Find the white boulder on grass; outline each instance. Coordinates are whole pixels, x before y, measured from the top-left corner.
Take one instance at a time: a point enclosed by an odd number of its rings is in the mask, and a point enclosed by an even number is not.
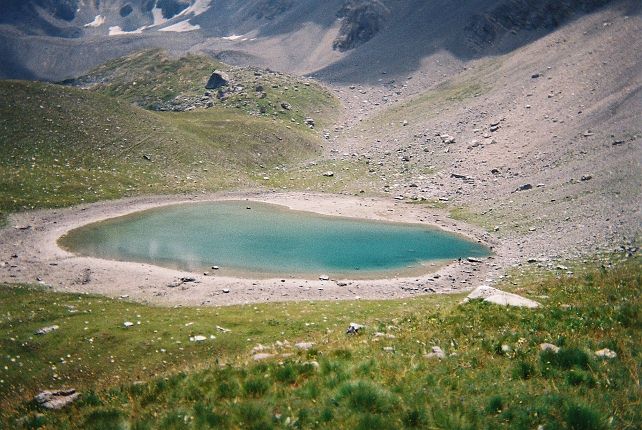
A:
[[[607,348],[605,348],[597,351],[596,350],[595,355],[599,357],[604,358],[612,359],[617,357],[617,353]]]
[[[58,410],[63,408],[76,400],[81,395],[74,389],[68,389],[64,390],[51,390],[44,391],[35,396],[34,401],[40,406],[47,409]]]
[[[466,303],[472,300],[480,299],[486,302],[506,306],[536,308],[540,306],[538,302],[525,298],[516,294],[505,292],[489,286],[483,285],[478,287],[474,290],[464,299],[462,303]]]
[[[553,344],[549,343],[543,343],[539,345],[541,351],[551,351],[554,353],[558,353],[560,349],[559,347]]]

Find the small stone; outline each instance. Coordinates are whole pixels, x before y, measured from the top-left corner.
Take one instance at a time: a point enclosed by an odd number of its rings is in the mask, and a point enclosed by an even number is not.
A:
[[[224,290],[223,288],[223,293],[227,294],[230,293],[230,289],[226,288]]]
[[[395,352],[394,347],[384,347],[383,350],[384,351],[386,352],[393,353]]]
[[[607,348],[604,348],[604,349],[596,351],[595,354],[597,356],[603,358],[613,359],[617,357],[617,353]]]
[[[581,177],[581,181],[588,181],[592,179],[592,175],[584,175]]]
[[[54,331],[59,329],[59,326],[57,325],[51,325],[53,326],[49,326],[41,328],[35,331],[35,334],[38,335],[43,335]]]
[[[364,327],[363,325],[356,323],[352,322],[349,326],[347,330],[346,329],[346,334],[358,334]]]
[[[529,184],[524,184],[520,186],[515,190],[517,191],[524,191],[529,190],[533,188],[532,184],[528,183]]]
[[[231,330],[217,325],[216,328],[219,331],[225,333],[230,333],[231,331]]]
[[[512,350],[513,349],[509,346],[511,345],[503,344],[501,346],[501,351],[504,353],[510,353]]]
[[[329,276],[325,275],[321,275],[320,274],[319,279],[323,281],[328,281],[330,279]]]
[[[443,350],[438,346],[433,346],[432,349],[431,353],[428,353],[424,355],[424,357],[429,359],[436,358],[441,360],[446,358],[446,356]]]
[[[254,354],[252,357],[254,361],[260,361],[270,359],[275,357],[275,355],[270,353],[256,353],[258,354]]]
[[[554,353],[558,353],[560,349],[559,347],[553,344],[549,343],[543,343],[539,345],[541,351],[551,351]]]
[[[327,171],[322,174],[325,177],[332,177],[334,176],[334,172],[332,171]]]
[[[128,328],[134,325],[134,323],[129,321],[127,321],[123,323],[123,326],[126,328]]]
[[[197,335],[197,336],[190,337],[190,341],[193,342],[202,342],[208,339],[207,338],[207,337],[201,335]]]
[[[540,73],[535,73],[534,74],[533,73],[531,77],[532,79],[536,79],[542,76],[541,75]]]
[[[305,351],[310,350],[313,346],[314,344],[310,342],[299,342],[294,345],[295,348],[301,350]]]

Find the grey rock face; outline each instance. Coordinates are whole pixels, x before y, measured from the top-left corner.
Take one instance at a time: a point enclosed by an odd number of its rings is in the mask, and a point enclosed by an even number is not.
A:
[[[57,410],[61,409],[75,401],[80,395],[75,389],[68,389],[66,390],[44,391],[38,394],[34,399],[35,402],[42,407],[48,409]]]
[[[340,51],[346,51],[354,48],[372,39],[381,29],[389,12],[388,8],[379,0],[348,0],[338,14],[343,20],[339,35],[335,40],[333,44],[333,48]]]

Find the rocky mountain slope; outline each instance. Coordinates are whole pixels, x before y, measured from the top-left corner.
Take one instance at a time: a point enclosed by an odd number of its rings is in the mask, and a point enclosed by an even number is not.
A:
[[[68,0],[10,0],[0,19],[0,50],[6,60],[0,67],[0,77],[59,80],[76,76],[108,60],[143,48],[158,47],[175,53],[206,52],[227,62],[260,65],[297,74],[314,73],[326,80],[359,82],[376,80],[382,71],[402,75],[417,69],[425,59],[439,52],[446,52],[461,62],[491,54],[507,52],[534,40],[585,14],[613,4],[624,4],[635,14],[636,2],[631,0],[536,1],[532,0],[468,0],[454,4],[447,0],[332,0],[321,2],[314,0],[217,0],[98,0],[90,1]]]

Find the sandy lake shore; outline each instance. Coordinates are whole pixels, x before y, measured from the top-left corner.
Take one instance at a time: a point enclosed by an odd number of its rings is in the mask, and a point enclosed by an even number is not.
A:
[[[34,211],[12,215],[9,226],[0,231],[0,282],[13,283],[41,283],[55,291],[93,293],[160,305],[218,305],[305,300],[391,299],[423,294],[456,292],[470,289],[484,283],[490,283],[502,273],[506,263],[512,259],[498,251],[490,236],[482,229],[449,219],[445,212],[392,199],[308,193],[235,192],[193,196],[164,196],[132,198],[82,205],[70,208]],[[356,280],[352,279],[302,279],[286,275],[276,278],[241,278],[217,275],[215,271],[208,274],[179,271],[147,264],[106,260],[75,255],[60,248],[56,241],[68,231],[86,224],[168,204],[221,200],[246,200],[283,205],[295,210],[307,211],[327,215],[430,225],[463,235],[492,247],[496,254],[479,262],[455,261],[450,264],[434,265],[419,275],[393,274],[387,279]],[[180,278],[195,278],[195,281],[181,283]]]

